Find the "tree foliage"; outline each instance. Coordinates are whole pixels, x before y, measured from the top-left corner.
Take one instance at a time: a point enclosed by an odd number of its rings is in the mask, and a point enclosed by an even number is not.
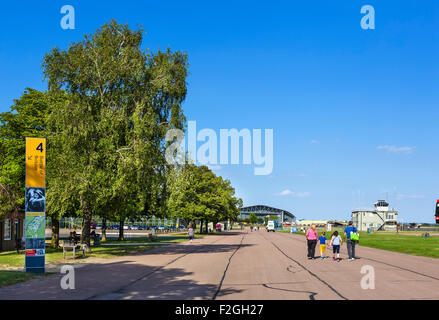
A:
[[[11,212],[17,212],[24,209],[25,181],[25,163],[24,159],[25,151],[25,137],[45,137],[46,133],[46,125],[48,110],[48,94],[32,89],[27,88],[21,98],[14,100],[14,104],[9,111],[0,114],[0,215]]]
[[[256,224],[258,221],[258,219],[255,213],[251,212],[253,213],[250,213],[249,218],[249,222],[253,224]]]
[[[242,200],[235,196],[235,191],[229,180],[225,180],[221,177],[216,175],[206,166],[198,166],[190,164],[179,167],[175,167],[173,173],[169,175],[170,180],[169,184],[170,192],[168,204],[168,210],[171,215],[187,220],[185,221],[202,220],[216,222],[230,219],[235,222],[239,214],[239,210],[242,205]]]
[[[79,200],[80,212],[85,221],[83,231],[83,243],[89,244],[89,224],[93,214],[107,216],[109,212],[115,212],[117,217],[122,220],[129,216],[145,211],[159,213],[163,203],[165,182],[164,139],[166,130],[170,128],[182,128],[185,120],[181,106],[186,94],[187,56],[179,52],[159,52],[155,54],[141,49],[143,30],[132,30],[126,25],[120,25],[114,20],[98,29],[93,35],[86,35],[84,40],[71,44],[67,50],[54,49],[45,56],[43,64],[44,75],[48,80],[49,89],[54,92],[65,90],[69,95],[69,101],[53,111],[48,119],[50,128],[54,135],[54,142],[62,152],[61,162],[66,170],[59,172],[59,184],[55,186],[61,198],[73,197]],[[61,181],[68,181],[70,187],[66,188]]]
[[[236,220],[243,201],[235,197],[235,191],[229,181],[217,176],[205,166],[186,165],[181,167],[168,166],[165,159],[166,142],[165,136],[168,129],[183,129],[186,120],[182,108],[187,93],[186,82],[188,64],[186,54],[169,50],[154,52],[142,48],[143,29],[134,30],[113,20],[82,40],[72,44],[65,50],[55,48],[45,55],[42,66],[48,85],[47,93],[27,88],[21,98],[15,101],[10,111],[0,114],[0,215],[24,209],[25,155],[25,137],[47,137],[47,205],[47,213],[55,223],[63,216],[83,217],[82,242],[90,246],[90,222],[93,216],[122,221],[142,215],[160,217],[176,217],[188,220],[202,219],[214,222],[227,219]]]

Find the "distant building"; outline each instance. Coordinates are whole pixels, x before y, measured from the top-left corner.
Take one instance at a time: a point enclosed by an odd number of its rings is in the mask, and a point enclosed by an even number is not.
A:
[[[396,231],[397,223],[398,213],[395,209],[389,210],[389,204],[384,200],[379,200],[374,204],[375,210],[352,210],[352,219],[354,226],[356,226],[359,231],[366,231],[369,229],[373,230],[377,230]]]
[[[298,221],[298,225],[305,227],[309,227],[314,224],[317,227],[321,228],[322,227],[328,227],[329,224],[331,226],[331,228],[338,227],[346,226],[347,225],[347,221],[339,220],[311,220],[303,219]]]
[[[285,210],[274,208],[269,206],[261,205],[257,205],[251,206],[241,208],[239,218],[243,220],[248,219],[253,212],[258,218],[265,218],[268,216],[273,216],[273,215],[278,217],[278,221],[284,223],[286,222],[295,223],[296,217],[291,213]]]
[[[313,220],[301,219],[303,220],[299,220],[298,224],[301,226],[304,226],[309,227],[314,224],[317,227],[322,227],[327,225],[329,221],[330,220]]]

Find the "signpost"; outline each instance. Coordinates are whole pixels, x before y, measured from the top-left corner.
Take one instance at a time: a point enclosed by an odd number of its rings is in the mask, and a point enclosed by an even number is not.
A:
[[[26,272],[37,273],[45,273],[45,237],[46,185],[45,181],[46,159],[46,138],[26,138],[26,160],[25,197],[25,248],[25,266]]]

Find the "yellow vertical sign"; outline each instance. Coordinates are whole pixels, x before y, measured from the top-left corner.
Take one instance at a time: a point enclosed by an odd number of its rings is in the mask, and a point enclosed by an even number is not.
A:
[[[46,159],[46,138],[26,138],[26,187],[45,188],[45,181]]]
[[[45,230],[46,222],[45,218],[46,194],[45,182],[46,166],[46,139],[42,138],[26,138],[26,179],[25,184],[26,188],[25,199],[25,229],[26,245],[25,266],[26,272],[41,273],[45,273]]]

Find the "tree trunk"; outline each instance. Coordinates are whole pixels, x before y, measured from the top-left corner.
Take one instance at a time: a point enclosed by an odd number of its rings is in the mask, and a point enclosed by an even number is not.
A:
[[[104,242],[106,242],[107,239],[106,236],[107,223],[106,218],[103,218],[102,223],[102,237],[101,241]]]
[[[81,235],[81,243],[86,245],[85,246],[85,251],[87,252],[91,252],[90,237],[90,225],[92,217],[92,213],[87,204],[83,201],[82,202],[83,222],[82,230]]]
[[[204,233],[203,232],[203,223],[201,220],[200,227],[200,234]]]
[[[52,223],[52,235],[50,247],[54,249],[57,249],[59,246],[59,231],[60,223],[59,218],[54,215],[51,219]]]
[[[119,230],[119,236],[118,240],[121,241],[125,240],[124,239],[124,229],[123,231],[124,223],[124,219],[120,219]]]
[[[209,232],[208,223],[209,223],[207,219],[206,220],[206,229],[205,233],[208,234]]]

